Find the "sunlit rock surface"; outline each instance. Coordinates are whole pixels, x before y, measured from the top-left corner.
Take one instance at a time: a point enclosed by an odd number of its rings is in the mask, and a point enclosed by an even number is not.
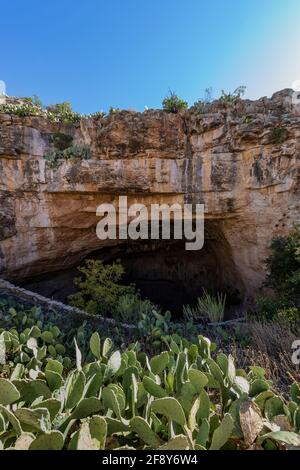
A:
[[[129,204],[136,202],[145,204],[183,202],[204,203],[206,215],[206,246],[202,255],[184,255],[178,248],[178,263],[182,259],[183,266],[191,266],[195,282],[202,283],[196,274],[205,270],[203,276],[217,277],[236,285],[245,296],[251,297],[264,279],[264,260],[269,252],[270,241],[274,236],[285,234],[299,221],[300,205],[300,173],[299,169],[300,141],[300,117],[291,106],[291,90],[285,90],[274,95],[271,99],[263,98],[257,101],[242,100],[234,104],[227,104],[217,101],[207,106],[202,115],[192,108],[180,115],[151,110],[143,112],[121,111],[103,118],[82,120],[79,126],[54,124],[41,117],[20,117],[0,114],[0,276],[18,280],[76,265],[83,258],[102,247],[114,245],[120,250],[121,244],[117,241],[101,241],[96,236],[96,208],[101,203],[118,202],[118,195],[127,195]],[[53,170],[43,156],[51,147],[51,136],[57,132],[73,136],[73,142],[89,146],[91,153],[91,159],[63,161]]]

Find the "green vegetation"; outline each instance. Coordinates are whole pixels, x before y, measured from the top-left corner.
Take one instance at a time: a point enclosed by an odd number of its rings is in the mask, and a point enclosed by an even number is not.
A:
[[[151,316],[152,312],[156,307],[148,300],[142,300],[134,285],[126,285],[120,284],[125,274],[123,267],[119,261],[113,263],[105,266],[101,260],[91,260],[86,261],[84,266],[80,267],[79,271],[83,275],[75,279],[75,285],[79,288],[77,292],[69,297],[70,304],[87,312],[93,315],[109,316],[119,321],[127,323],[135,324],[147,316]]]
[[[299,307],[300,293],[300,229],[297,225],[287,237],[278,237],[274,238],[271,244],[271,254],[266,261],[266,265],[268,272],[266,282],[266,286],[271,287],[275,294],[275,298],[262,298],[258,299],[258,314],[267,319],[272,319],[278,315],[281,319],[285,317],[293,322],[300,320],[300,311]]]
[[[226,103],[233,103],[240,99],[244,95],[246,91],[246,87],[244,86],[238,86],[231,94],[230,92],[228,93],[223,90],[221,95],[220,100]]]
[[[115,307],[118,303],[119,298],[126,296],[130,296],[134,295],[134,286],[121,285],[120,282],[124,275],[124,269],[120,262],[115,262],[110,265],[104,265],[101,260],[86,260],[85,266],[80,267],[79,271],[83,275],[75,279],[75,284],[78,288],[78,292],[70,296],[69,300],[72,305],[84,310],[91,314],[95,315],[99,314],[103,315],[107,315],[113,312]],[[126,298],[129,302],[129,297]]]
[[[5,104],[0,105],[0,113],[19,116],[21,117],[32,116],[38,116],[43,117],[54,123],[60,123],[78,125],[81,119],[86,119],[88,118],[97,119],[106,115],[102,112],[98,112],[91,114],[81,114],[73,111],[71,104],[68,102],[59,103],[54,105],[51,105],[44,109],[42,102],[36,94],[31,97],[20,98],[21,102]]]
[[[204,336],[199,335],[193,343],[174,335],[159,354],[146,355],[141,343],[133,343],[121,350],[115,347],[111,339],[102,339],[96,331],[88,339],[88,348],[81,348],[76,339],[73,343],[73,354],[71,358],[66,355],[70,349],[61,344],[60,331],[56,326],[48,330],[35,324],[25,328],[19,321],[25,314],[11,307],[1,318],[0,342],[1,354],[5,359],[0,367],[0,444],[3,449],[117,449],[126,446],[135,449],[254,449],[281,449],[300,446],[300,384],[293,383],[287,400],[276,394],[262,367],[251,367],[249,372],[236,368],[232,356],[216,352],[216,347]],[[6,327],[5,322],[14,324],[13,328]]]
[[[163,108],[166,112],[171,113],[178,113],[188,108],[188,103],[177,96],[174,92],[170,91],[168,96],[164,98],[163,103],[162,101]]]
[[[271,132],[270,137],[270,144],[275,145],[279,145],[283,143],[287,138],[288,135],[287,130],[286,128],[280,127],[274,127]]]
[[[279,294],[290,297],[293,299],[297,298],[300,293],[300,227],[296,226],[288,236],[284,237],[277,237],[272,241],[271,246],[272,253],[271,254],[266,261],[267,271],[268,269],[267,285],[271,287]]]
[[[53,133],[50,137],[50,142],[53,144],[54,148],[60,151],[64,151],[65,150],[71,146],[73,141],[73,137],[70,135],[65,134],[60,132],[56,133]]]
[[[52,149],[47,152],[44,157],[48,162],[50,167],[54,169],[58,167],[59,163],[60,163],[64,160],[89,159],[90,157],[90,151],[88,147],[84,145],[75,144],[69,147],[64,150]]]
[[[208,292],[204,290],[202,297],[197,299],[197,304],[195,308],[188,306],[184,306],[183,310],[184,316],[188,319],[192,321],[198,321],[204,318],[209,319],[210,322],[215,323],[223,321],[224,317],[225,309],[226,296],[219,292],[216,297],[212,296]]]
[[[207,110],[208,105],[212,102],[213,98],[213,90],[210,86],[209,88],[206,88],[205,91],[204,98],[201,99],[195,102],[193,106],[197,113],[200,114],[204,114]]]
[[[6,113],[4,114],[14,115],[22,117],[29,116],[46,116],[46,111],[36,106],[31,102],[26,102],[26,101],[22,104],[4,104],[0,105],[0,113]]]
[[[79,113],[75,112],[72,108],[71,103],[67,102],[62,102],[64,103],[60,103],[53,105],[51,105],[47,107],[48,113],[50,113],[51,119],[53,119],[57,122],[67,123],[71,123],[75,124],[80,122],[82,115]]]

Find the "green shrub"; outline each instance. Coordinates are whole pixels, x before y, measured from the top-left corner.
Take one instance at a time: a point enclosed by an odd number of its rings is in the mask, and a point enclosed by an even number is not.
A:
[[[271,247],[271,255],[266,260],[266,265],[268,273],[266,281],[266,285],[273,288],[277,294],[297,300],[300,294],[300,229],[298,225],[287,237],[277,237],[272,240]]]
[[[190,306],[184,306],[183,310],[184,316],[190,320],[194,321],[198,321],[204,318],[209,319],[213,323],[221,322],[224,317],[226,298],[226,296],[219,292],[216,297],[212,296],[204,290],[202,297],[197,299],[197,304],[195,308],[191,308]]]
[[[281,144],[287,139],[288,133],[286,129],[281,127],[274,127],[271,132],[270,137],[270,144],[275,145],[279,145]]]
[[[111,315],[118,303],[120,297],[126,295],[133,295],[135,291],[133,285],[129,286],[120,284],[124,276],[124,269],[120,262],[115,262],[110,265],[104,265],[102,261],[98,260],[86,260],[85,265],[77,269],[83,275],[75,279],[75,284],[79,291],[69,297],[70,302],[72,305],[82,309],[93,315]]]
[[[164,99],[162,103],[163,107],[164,110],[169,113],[178,113],[182,111],[188,107],[188,103],[177,96],[174,92],[170,91],[168,96]]]
[[[147,299],[145,300],[141,299],[139,293],[134,292],[119,296],[118,300],[111,313],[114,318],[125,323],[136,324],[137,321],[141,321],[143,317],[151,315],[153,309],[155,308],[151,301]]]
[[[62,153],[62,158],[67,160],[72,159],[89,159],[90,157],[90,151],[88,147],[84,145],[75,144],[65,149]]]
[[[300,309],[294,306],[287,308],[279,309],[276,313],[277,318],[281,321],[285,321],[289,323],[290,324],[298,324],[300,320]]]
[[[69,102],[61,102],[63,103],[59,103],[52,105],[48,106],[48,108],[47,109],[51,111],[53,113],[62,114],[67,113],[71,113],[73,112],[71,103]]]
[[[110,265],[104,265],[102,261],[98,260],[87,260],[84,266],[79,268],[79,271],[85,276],[75,279],[75,283],[78,288],[78,292],[70,296],[69,300],[71,304],[86,311],[91,314],[96,315],[108,316],[118,321],[136,325],[138,322],[142,322],[145,317],[150,317],[153,310],[157,308],[148,300],[141,299],[139,292],[136,291],[134,285],[122,285],[121,282],[125,274],[123,266],[118,261]]]
[[[226,103],[233,103],[240,99],[244,95],[246,91],[246,87],[244,86],[239,86],[231,93],[226,93],[223,89],[221,95],[220,100]]]
[[[213,98],[213,90],[211,87],[205,89],[205,93],[204,98],[201,99],[195,102],[193,106],[197,113],[199,114],[203,114],[205,113],[207,109],[207,105],[212,102]]]
[[[288,299],[284,297],[273,297],[275,298],[261,296],[256,299],[256,307],[253,316],[259,320],[273,320],[279,310],[283,311],[292,307],[293,307],[293,303]]]

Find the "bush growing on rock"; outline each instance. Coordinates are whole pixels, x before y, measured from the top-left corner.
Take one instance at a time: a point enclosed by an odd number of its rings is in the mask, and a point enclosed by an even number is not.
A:
[[[125,274],[124,269],[120,262],[115,262],[109,265],[104,265],[101,260],[91,260],[86,261],[84,266],[79,268],[81,276],[75,279],[75,284],[79,291],[69,297],[70,303],[75,306],[84,310],[93,315],[112,315],[115,310],[120,298],[127,295],[127,302],[131,298],[130,304],[132,305],[132,300],[135,295],[135,289],[133,285],[122,285],[121,282]],[[118,308],[122,308],[121,303]]]
[[[271,244],[271,255],[267,258],[266,263],[268,274],[266,284],[274,289],[276,293],[296,299],[300,294],[300,228],[298,225],[287,237],[278,237],[274,238]]]
[[[88,147],[84,145],[75,144],[69,147],[68,147],[63,150],[60,150],[56,148],[50,150],[44,155],[44,159],[48,161],[50,167],[54,169],[58,167],[60,162],[64,160],[81,159],[90,159],[90,151]]]
[[[246,87],[244,86],[238,86],[232,93],[230,92],[228,93],[223,90],[222,91],[221,95],[220,100],[226,103],[233,103],[240,99],[244,95],[246,91]]]
[[[169,95],[165,98],[164,99],[162,103],[163,107],[164,110],[169,113],[178,113],[188,108],[188,103],[177,96],[174,92],[170,91]]]
[[[285,319],[292,324],[299,323],[300,318],[300,229],[297,225],[287,237],[280,236],[273,239],[271,245],[271,255],[266,259],[267,275],[265,286],[272,288],[275,295],[272,297],[259,297],[257,300],[257,307],[255,312],[255,316],[261,319],[271,320],[276,318],[281,320]]]

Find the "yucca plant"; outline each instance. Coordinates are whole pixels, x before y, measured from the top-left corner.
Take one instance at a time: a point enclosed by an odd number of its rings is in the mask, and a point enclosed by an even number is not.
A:
[[[197,299],[197,304],[195,308],[190,307],[189,305],[183,307],[183,312],[185,317],[190,320],[197,321],[200,319],[207,318],[213,323],[221,322],[224,318],[226,298],[226,294],[217,293],[216,297],[212,296],[204,289],[202,297]]]

